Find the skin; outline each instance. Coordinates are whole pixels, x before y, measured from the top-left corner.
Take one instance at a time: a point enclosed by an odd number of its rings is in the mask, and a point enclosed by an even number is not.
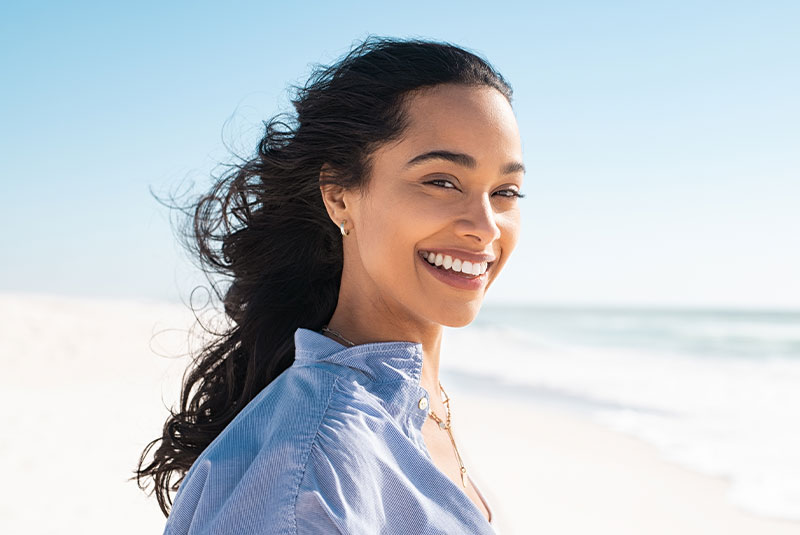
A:
[[[411,341],[423,344],[422,387],[428,391],[432,409],[443,419],[446,411],[438,393],[442,326],[459,327],[470,324],[480,310],[486,291],[501,271],[517,243],[520,227],[519,200],[510,193],[521,189],[524,174],[520,136],[512,108],[503,95],[493,88],[446,84],[415,92],[406,102],[410,123],[400,140],[380,147],[372,155],[368,187],[362,192],[325,184],[320,190],[331,220],[338,226],[344,219],[350,234],[343,238],[343,272],[338,304],[328,326],[357,344],[386,341]],[[439,249],[456,249],[492,255],[496,259],[487,272],[487,284],[477,291],[454,288],[433,276],[419,258],[419,252]],[[423,429],[432,457],[441,459],[441,467],[461,487],[457,464],[448,436],[429,418]],[[475,160],[474,168],[439,158],[408,166],[410,160],[431,150],[467,154]],[[478,500],[471,487],[468,494]]]

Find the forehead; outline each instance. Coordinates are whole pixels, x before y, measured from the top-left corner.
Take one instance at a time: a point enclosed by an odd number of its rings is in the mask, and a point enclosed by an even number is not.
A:
[[[434,149],[449,150],[470,154],[477,159],[479,164],[484,160],[502,159],[507,160],[521,160],[521,143],[517,123],[508,100],[496,89],[484,86],[470,86],[447,84],[417,91],[408,96],[405,105],[408,124],[403,136],[393,149],[412,157],[422,151]]]

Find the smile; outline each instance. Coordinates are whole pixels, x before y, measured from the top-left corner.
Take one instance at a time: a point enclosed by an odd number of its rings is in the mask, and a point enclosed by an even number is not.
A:
[[[471,261],[443,253],[420,250],[417,256],[424,270],[428,272],[439,281],[453,288],[470,291],[482,291],[488,283],[489,277],[488,271],[491,271],[495,258],[489,255],[474,255]]]
[[[464,260],[440,253],[429,252],[425,251],[420,251],[420,256],[430,264],[445,270],[450,270],[456,273],[471,276],[479,276],[484,274],[487,270],[491,262],[473,262],[468,260]]]

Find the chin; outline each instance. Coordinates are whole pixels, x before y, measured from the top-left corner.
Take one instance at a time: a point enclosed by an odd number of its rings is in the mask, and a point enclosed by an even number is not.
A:
[[[444,326],[457,328],[469,325],[477,316],[482,304],[482,300],[476,303],[471,303],[455,308],[451,308],[441,315],[440,316],[437,322]]]

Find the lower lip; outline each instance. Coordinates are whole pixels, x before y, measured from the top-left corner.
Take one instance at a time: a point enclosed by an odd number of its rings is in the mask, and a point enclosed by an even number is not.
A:
[[[472,277],[468,278],[457,274],[451,270],[440,269],[426,261],[418,253],[417,256],[418,259],[432,275],[441,281],[455,288],[467,290],[478,290],[484,287],[488,278],[488,270],[480,276]]]

